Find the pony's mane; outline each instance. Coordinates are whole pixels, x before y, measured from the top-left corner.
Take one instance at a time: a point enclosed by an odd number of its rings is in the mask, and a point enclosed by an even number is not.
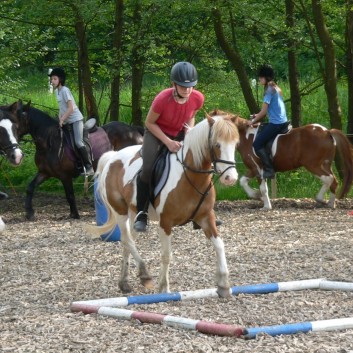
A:
[[[187,133],[184,142],[185,148],[189,148],[193,155],[194,162],[196,167],[200,168],[205,157],[209,151],[209,137],[210,125],[208,119],[205,118]],[[215,144],[217,140],[221,139],[227,142],[235,141],[239,141],[239,135],[238,130],[232,119],[236,116],[229,114],[224,115],[216,115],[212,116],[213,122],[210,139],[211,144]]]
[[[246,131],[248,127],[246,119],[242,118],[238,115],[236,115],[236,124],[238,128],[239,132],[241,132]],[[217,109],[210,113],[210,116],[214,116],[218,115],[223,116],[230,116],[228,117],[235,116],[231,113]]]
[[[0,120],[7,119],[11,121],[13,123],[17,122],[16,116],[14,115],[12,111],[9,110],[9,106],[1,106],[0,109]]]
[[[59,124],[57,120],[53,118],[47,113],[38,109],[33,107],[29,107],[26,111],[28,115],[29,126],[32,126],[31,132],[41,136],[49,138],[54,135],[59,135],[59,129],[58,131]]]
[[[14,122],[14,119],[12,115],[8,112],[4,110],[1,110],[0,108],[0,120],[7,119],[8,119],[12,122]]]

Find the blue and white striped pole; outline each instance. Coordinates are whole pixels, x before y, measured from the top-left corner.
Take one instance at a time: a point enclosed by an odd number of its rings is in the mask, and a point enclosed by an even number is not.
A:
[[[244,337],[248,339],[255,338],[259,334],[264,333],[272,336],[283,335],[295,334],[300,332],[305,333],[312,331],[314,332],[323,331],[328,331],[348,329],[353,329],[353,317],[348,318],[343,318],[327,320],[323,320],[310,322],[304,322],[298,323],[268,326],[249,328],[244,328]]]
[[[191,291],[185,291],[169,293],[160,293],[144,295],[112,298],[92,300],[73,302],[71,306],[71,311],[80,311],[77,308],[81,305],[106,306],[111,307],[123,307],[135,304],[147,304],[171,301],[180,301],[198,299],[213,297],[218,297],[217,288],[210,288]],[[309,289],[318,289],[323,279],[311,279],[305,280],[283,282],[262,284],[255,284],[230,287],[230,295],[249,294],[265,294],[286,291],[295,291]]]

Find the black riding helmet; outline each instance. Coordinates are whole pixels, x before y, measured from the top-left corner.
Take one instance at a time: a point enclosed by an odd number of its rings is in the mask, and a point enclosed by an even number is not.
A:
[[[173,67],[171,71],[170,77],[171,81],[182,87],[194,87],[197,83],[198,77],[196,69],[191,63],[187,62],[177,62]]]
[[[265,78],[267,82],[274,80],[275,76],[275,75],[274,71],[271,65],[265,64],[259,68],[258,75],[258,77],[263,77]]]
[[[61,68],[55,68],[50,72],[52,73],[48,74],[49,77],[56,76],[59,78],[61,85],[65,85],[66,76],[65,71]]]

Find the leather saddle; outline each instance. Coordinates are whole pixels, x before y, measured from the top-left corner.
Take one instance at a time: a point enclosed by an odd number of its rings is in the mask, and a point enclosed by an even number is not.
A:
[[[103,153],[111,150],[111,144],[109,140],[108,136],[105,131],[101,128],[97,126],[95,118],[91,118],[85,122],[83,132],[83,141],[86,147],[90,157],[92,161],[98,160]],[[82,162],[75,145],[74,140],[74,136],[72,126],[68,124],[63,126],[63,139],[62,137],[63,145],[63,149],[70,159],[77,162],[80,169]]]
[[[171,153],[165,145],[163,145],[157,158],[154,164],[151,178],[150,183],[150,198],[153,205],[155,200],[167,182],[170,171],[170,157]]]
[[[270,156],[272,155],[271,150],[272,152],[272,146],[274,141],[278,136],[287,134],[288,133],[292,130],[292,125],[290,121],[287,121],[286,124],[285,123],[280,131],[275,137],[268,141],[265,147],[266,151]],[[262,123],[258,126],[257,131],[254,140],[254,142],[259,135],[260,135],[262,130],[268,123]]]

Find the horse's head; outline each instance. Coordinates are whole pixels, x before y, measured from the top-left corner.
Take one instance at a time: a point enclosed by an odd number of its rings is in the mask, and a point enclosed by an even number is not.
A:
[[[235,165],[235,151],[239,141],[239,134],[237,126],[236,127],[237,116],[219,111],[207,116],[208,123],[210,128],[209,131],[209,144],[211,160],[213,164],[216,173],[220,175],[220,182],[226,185],[234,185],[238,178],[238,174]]]
[[[18,126],[18,122],[16,113],[12,109],[15,107],[10,106],[8,107],[1,108],[0,113],[0,152],[5,155],[10,163],[16,166],[20,164],[23,158],[23,153],[20,148],[18,142],[18,132],[17,130]]]

